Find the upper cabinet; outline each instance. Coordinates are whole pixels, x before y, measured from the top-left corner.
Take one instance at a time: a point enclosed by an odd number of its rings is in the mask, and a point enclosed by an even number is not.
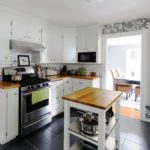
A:
[[[0,64],[10,64],[10,56],[9,43],[10,35],[11,31],[10,24],[11,21],[5,16],[3,16],[0,14],[1,21],[0,26]]]
[[[100,63],[101,61],[101,41],[102,33],[101,28],[99,24],[95,24],[97,25],[84,26],[77,28],[77,52],[96,52],[97,57],[97,61],[95,62]]]
[[[35,23],[31,23],[20,20],[12,20],[11,23],[11,38],[18,40],[27,41],[33,42],[36,43],[41,43],[42,41],[42,29],[39,25]]]
[[[77,62],[76,43],[76,29],[74,28],[66,28],[68,29],[64,29],[63,32],[63,62],[66,63],[75,63]]]
[[[47,62],[54,63],[61,63],[63,60],[62,56],[63,50],[63,38],[62,31],[60,27],[54,26],[50,25],[52,26],[49,26],[48,33],[48,40],[47,55]]]
[[[47,41],[47,51],[43,52],[42,55],[42,63],[75,63],[76,61],[76,29],[74,28],[65,28],[57,26],[52,25],[50,24],[48,28]],[[46,38],[46,33],[45,36]]]
[[[86,46],[87,48],[86,43],[87,43],[86,40],[86,30],[83,28],[78,28],[77,31],[77,51],[86,51]]]

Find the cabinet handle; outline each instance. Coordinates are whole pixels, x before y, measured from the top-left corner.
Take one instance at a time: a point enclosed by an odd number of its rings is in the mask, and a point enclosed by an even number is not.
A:
[[[69,83],[69,81],[66,82]]]
[[[14,93],[14,95],[17,95],[17,93]]]

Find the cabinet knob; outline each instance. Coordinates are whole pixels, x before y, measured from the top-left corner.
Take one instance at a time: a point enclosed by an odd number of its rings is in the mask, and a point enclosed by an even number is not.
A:
[[[14,93],[14,95],[17,95],[17,93]]]

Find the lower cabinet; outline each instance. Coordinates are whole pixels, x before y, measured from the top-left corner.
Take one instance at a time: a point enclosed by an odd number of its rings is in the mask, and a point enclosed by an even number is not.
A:
[[[92,87],[99,88],[100,86],[100,80],[98,79],[89,80],[85,79],[74,79],[72,80],[73,88],[73,92],[87,87]]]
[[[72,79],[71,78],[67,78],[65,79],[64,80],[64,84],[63,91],[63,95],[65,95],[69,94],[73,92],[73,88]]]
[[[51,83],[51,103],[52,113],[52,117],[56,116],[58,114],[63,112],[63,102],[62,98],[63,94],[63,80],[59,80],[61,81],[55,81]]]
[[[18,110],[19,106],[19,96],[18,92],[19,92],[18,88],[13,88],[15,89],[10,89],[6,90],[0,89],[0,144],[4,144],[10,141],[15,138],[18,134],[18,120],[19,116]]]
[[[63,106],[63,102],[62,97],[63,95],[67,95],[71,93],[86,87],[94,87],[99,88],[100,86],[100,82],[99,78],[91,80],[85,79],[68,78],[65,79],[51,82],[51,89],[50,87],[51,93],[50,91],[51,95],[51,103],[52,113],[52,117],[53,117],[63,112],[64,111]]]

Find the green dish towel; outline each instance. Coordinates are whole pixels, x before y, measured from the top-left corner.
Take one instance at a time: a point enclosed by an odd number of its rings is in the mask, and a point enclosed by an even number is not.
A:
[[[49,89],[47,88],[43,88],[45,89],[41,89],[37,91],[32,92],[32,104],[35,104],[44,100],[49,99]]]

